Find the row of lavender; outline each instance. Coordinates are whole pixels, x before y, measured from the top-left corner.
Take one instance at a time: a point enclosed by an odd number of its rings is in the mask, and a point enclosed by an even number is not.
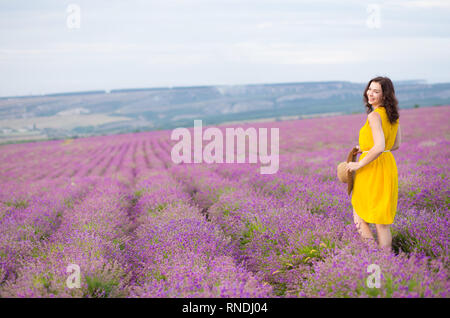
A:
[[[31,186],[16,182],[2,185],[0,196],[0,284],[16,279],[19,274],[23,262],[34,254],[40,247],[41,242],[51,236],[60,225],[62,216],[70,210],[75,202],[79,201],[86,195],[88,184],[84,182],[80,183],[64,184],[57,180],[41,182],[35,183]]]
[[[30,183],[40,180],[51,180],[57,178],[73,178],[91,176],[99,176],[120,177],[127,180],[136,173],[136,166],[140,165],[147,168],[162,168],[155,164],[152,151],[153,146],[159,137],[157,133],[147,133],[139,135],[126,135],[108,136],[79,139],[73,139],[34,143],[2,146],[0,157],[2,163],[0,171],[0,179],[2,183],[23,181]]]
[[[131,287],[131,296],[136,297],[268,297],[271,293],[270,285],[257,279],[231,257],[230,243],[217,226],[205,220],[198,207],[193,205],[188,195],[182,191],[181,185],[173,180],[165,171],[157,170],[152,170],[140,175],[135,194],[136,204],[133,210],[133,220],[136,227],[134,240],[125,245],[129,260],[134,269],[133,283]]]
[[[127,261],[121,247],[126,238],[131,226],[127,213],[126,188],[116,181],[109,178],[90,177],[74,181],[74,186],[78,185],[85,190],[82,197],[77,199],[73,196],[66,209],[61,212],[58,226],[45,238],[35,239],[30,253],[20,252],[20,266],[17,268],[15,278],[6,280],[2,285],[0,291],[2,297],[76,297],[83,296],[87,297],[120,296],[124,295],[123,290],[128,284],[129,270]],[[79,288],[69,288],[68,281],[68,266],[73,264],[80,269],[82,278]],[[40,207],[44,211],[49,208],[49,205]],[[36,214],[37,218],[43,217],[42,212]],[[58,189],[50,189],[54,194]]]
[[[56,141],[44,143],[5,147],[6,151],[0,153],[2,157],[0,197],[0,296],[88,296],[127,295],[128,282],[127,275],[131,276],[127,261],[123,255],[123,241],[132,226],[127,217],[129,186],[133,183],[134,160],[142,165],[142,158],[136,159],[131,148],[137,145],[140,140],[130,143],[129,139],[122,136],[118,138],[109,138],[110,143],[96,139]],[[81,268],[82,286],[76,289],[68,288],[66,280],[69,276],[67,269],[71,263]]]

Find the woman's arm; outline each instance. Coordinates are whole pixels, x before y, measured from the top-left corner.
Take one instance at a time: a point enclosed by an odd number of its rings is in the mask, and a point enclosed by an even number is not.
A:
[[[393,151],[399,148],[401,143],[401,130],[400,125],[399,123],[398,128],[395,141],[393,147],[392,146],[391,151]]]
[[[373,112],[368,115],[369,126],[370,125],[374,142],[374,146],[370,149],[366,156],[358,162],[359,164],[359,168],[361,168],[368,164],[374,160],[384,151],[385,145],[384,132],[383,134],[381,116],[377,112]]]

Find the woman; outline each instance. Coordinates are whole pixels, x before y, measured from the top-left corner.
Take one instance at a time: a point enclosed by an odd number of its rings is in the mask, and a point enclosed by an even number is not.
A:
[[[348,171],[355,171],[354,182],[352,193],[353,217],[358,231],[364,239],[374,240],[371,230],[367,223],[374,223],[376,227],[379,247],[391,249],[392,241],[390,226],[393,222],[396,213],[398,196],[398,173],[396,163],[392,151],[398,149],[401,143],[401,132],[399,122],[398,102],[395,96],[394,86],[388,77],[376,77],[369,81],[363,96],[368,115],[365,125],[359,130],[359,151],[361,155],[358,162],[350,162],[347,166]]]

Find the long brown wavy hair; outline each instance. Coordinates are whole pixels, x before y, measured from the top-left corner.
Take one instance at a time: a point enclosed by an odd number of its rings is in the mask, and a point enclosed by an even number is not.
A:
[[[379,76],[370,80],[367,85],[364,91],[363,98],[365,104],[366,110],[368,114],[372,112],[373,108],[371,104],[370,105],[368,101],[367,90],[369,89],[370,85],[373,81],[379,83],[382,89],[382,99],[381,106],[385,107],[388,118],[391,124],[395,123],[399,117],[398,106],[398,101],[395,94],[394,86],[392,82],[388,77],[383,77]]]

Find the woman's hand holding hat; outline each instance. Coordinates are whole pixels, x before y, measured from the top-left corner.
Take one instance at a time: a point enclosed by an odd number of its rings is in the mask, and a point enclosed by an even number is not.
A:
[[[359,162],[347,162],[347,171],[353,172],[361,168],[361,166]],[[354,147],[358,150],[357,151],[353,153],[362,153],[362,152],[359,147],[359,145],[357,145]]]
[[[339,163],[337,167],[337,176],[340,181],[347,184],[347,192],[350,196],[353,186],[353,182],[354,176],[353,172],[357,170],[361,167],[359,162],[355,162],[357,153],[362,153],[358,144],[352,148],[347,157],[347,160]]]
[[[361,168],[360,162],[348,162],[347,165],[347,171],[353,172]]]

